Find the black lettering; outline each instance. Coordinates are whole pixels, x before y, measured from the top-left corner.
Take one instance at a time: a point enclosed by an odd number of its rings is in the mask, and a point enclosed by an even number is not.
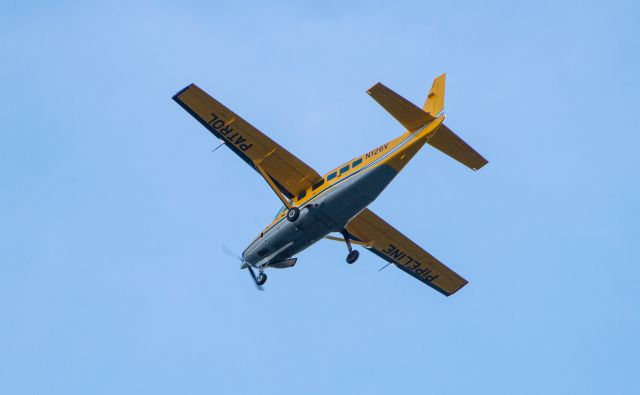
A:
[[[220,133],[226,136],[227,135],[234,130],[233,128],[228,125],[225,125],[220,131]]]
[[[403,257],[406,255],[399,250],[397,249],[392,253],[394,254],[389,254],[394,260],[398,261]]]
[[[433,282],[437,277],[438,279],[439,275],[435,275],[433,276],[426,276],[425,279],[426,280],[430,282]]]
[[[387,250],[382,252],[388,255],[394,250],[396,249],[394,245],[392,244],[390,244]]]
[[[251,148],[253,144],[240,144],[239,147],[242,151],[246,151],[250,148]]]
[[[243,142],[247,141],[246,139],[241,136],[238,136],[238,138],[235,143],[236,145],[239,144],[243,143]]]
[[[236,133],[230,136],[226,136],[229,141],[234,142],[234,138],[238,136],[238,135],[237,131]]]
[[[224,121],[219,119],[217,120],[211,124],[212,127],[217,130],[224,126]]]

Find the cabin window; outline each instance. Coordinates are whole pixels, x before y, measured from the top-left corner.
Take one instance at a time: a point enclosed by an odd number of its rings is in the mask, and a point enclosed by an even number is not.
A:
[[[348,165],[344,166],[344,167],[340,169],[340,174],[342,174],[348,171],[349,169],[349,165]]]
[[[335,172],[331,173],[328,177],[327,175],[327,181],[329,181],[333,179],[337,176],[337,172]]]
[[[356,160],[352,163],[352,167],[354,167],[354,168],[360,165],[362,162],[363,161],[362,158],[360,158]]]
[[[301,192],[298,196],[297,199],[298,200],[299,200],[303,199],[306,195],[306,191]]]
[[[323,179],[321,180],[315,184],[313,185],[312,189],[315,190],[324,184],[325,180]]]

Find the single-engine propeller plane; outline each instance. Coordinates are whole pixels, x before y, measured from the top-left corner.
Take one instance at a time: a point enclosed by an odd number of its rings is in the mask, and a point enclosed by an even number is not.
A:
[[[242,269],[247,268],[259,289],[267,281],[265,270],[269,268],[289,268],[296,264],[296,254],[324,238],[344,242],[348,250],[347,263],[352,264],[358,259],[359,253],[352,245],[361,246],[448,297],[467,284],[466,280],[431,255],[367,208],[373,202],[410,160],[426,143],[474,170],[480,169],[488,162],[444,124],[445,73],[434,80],[423,107],[418,107],[379,82],[366,92],[407,129],[402,135],[346,162],[322,176],[306,164],[194,84],[189,85],[173,96],[174,100],[251,167],[261,175],[284,205],[273,220],[249,245],[242,254]],[[342,237],[331,236],[332,231]]]

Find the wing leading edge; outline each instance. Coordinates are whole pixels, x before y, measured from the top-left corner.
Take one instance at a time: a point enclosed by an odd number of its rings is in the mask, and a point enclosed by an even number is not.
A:
[[[212,97],[193,83],[173,96],[174,100],[195,118],[215,136],[224,141],[229,148],[262,176],[286,205],[284,197],[291,199],[300,192],[309,188],[323,178],[316,171]]]
[[[446,296],[450,296],[466,285],[467,281],[390,225],[370,210],[366,209],[348,223],[346,231],[358,241],[366,245],[371,251],[385,260],[394,264],[402,270],[433,288]]]

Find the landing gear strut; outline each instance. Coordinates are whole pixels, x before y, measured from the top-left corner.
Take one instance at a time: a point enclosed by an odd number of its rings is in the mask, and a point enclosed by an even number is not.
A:
[[[349,253],[347,256],[346,261],[348,264],[352,264],[357,261],[357,260],[359,256],[359,251],[353,249],[350,240],[348,233],[345,228],[341,232],[349,251]]]
[[[267,275],[263,272],[263,268],[259,268],[259,273],[256,277],[254,270],[251,266],[248,266],[248,270],[258,289],[262,290],[261,286],[266,283],[267,279]]]

